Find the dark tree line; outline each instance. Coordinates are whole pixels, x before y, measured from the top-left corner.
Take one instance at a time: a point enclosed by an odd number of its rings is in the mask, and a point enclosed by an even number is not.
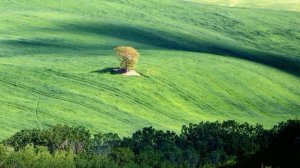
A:
[[[100,133],[93,135],[83,127],[70,127],[66,125],[57,125],[46,130],[34,129],[21,131],[0,143],[0,167],[95,167],[112,168],[123,167],[164,168],[207,167],[261,167],[262,165],[276,167],[300,167],[300,120],[289,120],[279,124],[268,130],[264,129],[261,125],[250,125],[246,123],[241,124],[234,121],[214,122],[202,122],[198,124],[191,124],[182,127],[182,131],[179,135],[171,131],[167,131],[157,130],[152,127],[145,128],[136,132],[130,137],[120,138],[117,134],[111,133]]]

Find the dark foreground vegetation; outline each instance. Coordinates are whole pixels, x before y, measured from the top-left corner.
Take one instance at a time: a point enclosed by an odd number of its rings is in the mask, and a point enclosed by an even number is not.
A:
[[[269,166],[276,167],[300,167],[300,120],[290,120],[278,124],[268,131],[260,125],[253,126],[246,123],[240,124],[234,121],[214,122],[202,122],[198,124],[191,124],[187,126],[183,126],[180,135],[170,131],[166,131],[156,130],[151,127],[145,128],[134,133],[131,137],[121,138],[116,134],[112,133],[98,133],[92,136],[90,132],[83,127],[70,127],[66,125],[58,125],[45,130],[34,129],[20,131],[8,139],[4,140],[0,145],[0,167],[28,167],[32,168],[39,167],[99,167],[104,168],[127,167],[141,167],[145,168],[150,167],[162,168],[183,167],[265,167]]]

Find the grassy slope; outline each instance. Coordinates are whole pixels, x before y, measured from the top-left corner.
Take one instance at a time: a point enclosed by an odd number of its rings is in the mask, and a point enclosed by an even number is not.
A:
[[[300,2],[297,0],[193,0],[191,1],[209,4],[226,6],[235,7],[258,8],[266,9],[279,10],[296,11],[300,11]]]
[[[13,2],[4,0],[0,2],[0,99],[1,105],[0,125],[1,138],[7,137],[18,130],[26,128],[46,127],[60,122],[77,125],[84,125],[93,130],[113,131],[125,136],[138,128],[151,125],[157,128],[179,130],[181,124],[203,120],[232,119],[254,123],[258,122],[268,126],[285,119],[299,117],[300,101],[299,57],[300,49],[300,14],[293,12],[283,12],[248,9],[238,9],[205,5],[196,5],[190,2],[178,1],[149,1],[135,0],[126,1],[90,0],[88,4],[84,0],[50,1],[40,3],[34,0]],[[130,78],[105,73],[105,68],[118,66],[112,48],[117,45],[132,45],[140,49],[142,56],[137,70],[146,77]],[[36,111],[39,98],[39,105]]]

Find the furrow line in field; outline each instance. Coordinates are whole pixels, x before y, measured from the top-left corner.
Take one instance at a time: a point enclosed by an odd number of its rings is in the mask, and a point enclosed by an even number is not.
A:
[[[199,105],[199,101],[194,97],[186,91],[185,90],[180,88],[181,87],[173,87],[177,85],[171,80],[167,80],[163,78],[156,78],[155,80],[151,78],[153,81],[157,81],[156,80],[161,82],[170,87],[176,92],[178,92],[177,94],[181,96],[183,99],[188,100],[194,102],[194,103],[197,107],[201,107]],[[164,73],[168,73],[170,71],[167,69],[161,68]]]
[[[156,78],[156,80],[163,82],[163,83],[168,85],[173,89],[177,91],[183,95],[185,99],[186,98],[187,98],[191,100],[196,104],[200,103],[198,101],[198,100],[189,94],[184,90],[179,88],[180,87],[173,87],[176,85],[173,81],[172,83],[172,80],[167,80],[163,78]],[[171,71],[167,68],[164,68],[160,66],[160,70],[162,70],[164,74],[170,73],[168,72]],[[154,79],[153,81],[155,81]],[[146,64],[147,66],[147,63]]]
[[[177,121],[182,122],[182,120],[179,120],[175,117],[177,116],[170,115],[169,113],[165,113],[165,112],[161,110],[156,108],[152,105],[148,103],[142,101],[132,96],[130,96],[125,92],[124,92],[119,89],[111,87],[108,86],[94,81],[91,81],[87,79],[82,79],[75,76],[59,72],[50,71],[53,72],[57,75],[67,78],[69,78],[73,80],[84,84],[88,84],[89,85],[110,93],[110,94],[115,95],[122,98],[131,100],[132,101],[139,104],[144,107],[155,111],[166,116],[167,117]]]
[[[115,91],[111,90],[115,88],[111,87],[98,83],[100,86],[95,85],[95,83],[94,81],[90,81],[88,82],[89,86],[91,86],[97,88],[97,89],[105,92],[115,96],[121,97],[125,100],[134,100],[131,102],[142,105],[143,106],[148,109],[150,109],[152,108],[146,105],[138,99],[128,96],[126,93],[122,94],[120,93],[124,93],[120,90],[118,89],[114,89],[117,91],[113,92]],[[135,115],[131,113],[125,112],[127,111],[123,111],[113,116],[116,116],[117,119],[120,113],[125,113],[127,116],[126,118],[129,116],[133,116],[132,117],[131,119],[125,119],[124,118],[123,122],[130,123],[134,125],[136,125],[139,123],[150,123],[148,119],[145,118],[138,115]],[[54,75],[78,82],[86,85],[87,83],[85,80],[77,77],[55,71],[46,71],[45,73],[49,74],[50,75]],[[39,74],[42,72],[34,69],[31,69],[31,71]],[[157,123],[155,124],[160,125],[162,124],[157,121],[155,122],[152,121],[151,123]],[[93,100],[92,98],[88,97],[84,98]],[[172,118],[173,117],[167,116],[168,118]],[[106,113],[111,115],[113,115],[110,113]],[[132,119],[135,118],[135,119],[133,122]],[[101,103],[105,104],[104,102]],[[81,95],[80,95],[78,96],[83,96]]]
[[[15,104],[5,101],[0,100],[1,104],[2,104],[2,103],[12,107],[14,107],[21,110],[27,110],[25,111],[29,110],[33,110],[30,108],[22,105],[16,104]]]
[[[34,110],[30,108],[22,105],[10,103],[5,101],[0,100],[1,104],[6,104],[8,106],[16,108],[21,110],[28,111],[32,111]],[[41,124],[38,118],[35,118],[38,120],[36,120],[38,124]]]
[[[48,113],[43,113],[43,115],[46,115],[55,119],[56,120],[62,121],[62,123],[68,123],[66,124],[74,126],[78,126],[80,125],[74,122],[76,121],[72,122],[71,121],[61,118],[60,118],[56,116],[52,115]],[[100,133],[99,131],[92,130],[93,132]]]
[[[203,72],[202,71],[202,75],[204,75],[211,81],[212,81],[211,83],[222,89],[228,93],[228,94],[233,95],[240,95],[237,92],[231,89],[226,88],[224,87],[220,84],[219,83],[219,82],[209,76],[207,73]],[[257,108],[250,103],[250,102],[243,98],[238,99],[242,101],[246,104],[246,105],[250,107],[256,111],[264,114],[268,116],[271,116],[271,114],[266,113],[263,111]]]
[[[192,96],[183,89],[182,89],[179,87],[173,87],[177,85],[173,82],[168,80],[167,80],[163,78],[158,78],[160,79],[156,79],[167,84],[173,89],[177,92],[178,92],[180,96],[181,93],[181,97],[182,95],[185,100],[186,98],[193,101],[196,105],[197,104],[200,102]]]
[[[92,106],[80,103],[73,101],[70,99],[63,98],[53,95],[37,90],[26,86],[19,85],[15,83],[2,80],[0,80],[1,82],[6,83],[19,88],[30,91],[37,94],[52,98],[63,101],[78,105],[79,105],[85,108],[90,109],[94,111],[104,113],[109,116],[112,116],[123,122],[129,122],[134,125],[135,125],[135,122],[129,121],[130,120],[125,120],[116,115],[113,115],[112,113],[101,111],[100,110]]]

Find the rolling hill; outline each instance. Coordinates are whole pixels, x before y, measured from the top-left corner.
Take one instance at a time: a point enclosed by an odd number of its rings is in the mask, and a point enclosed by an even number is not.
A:
[[[27,128],[45,128],[58,123],[65,123],[71,125],[83,125],[93,131],[110,131],[125,136],[140,128],[151,125],[157,128],[180,131],[181,125],[193,122],[235,119],[240,122],[259,123],[269,127],[283,120],[300,117],[300,13],[296,12],[254,9],[231,8],[177,0],[154,0],[150,1],[140,0],[67,0],[63,1],[53,0],[42,2],[35,0],[20,0],[16,1],[2,0],[0,4],[0,114],[0,139],[4,139],[19,130]],[[141,56],[137,69],[144,77],[127,77],[109,74],[108,69],[117,66],[119,61],[115,58],[113,48],[119,45],[129,45],[139,49]]]
[[[232,7],[249,8],[268,9],[273,10],[277,10],[296,11],[300,11],[300,4],[298,0],[283,0],[285,1],[279,0],[251,0],[253,1],[247,0],[191,0],[191,1],[200,3],[216,5],[227,6]]]

